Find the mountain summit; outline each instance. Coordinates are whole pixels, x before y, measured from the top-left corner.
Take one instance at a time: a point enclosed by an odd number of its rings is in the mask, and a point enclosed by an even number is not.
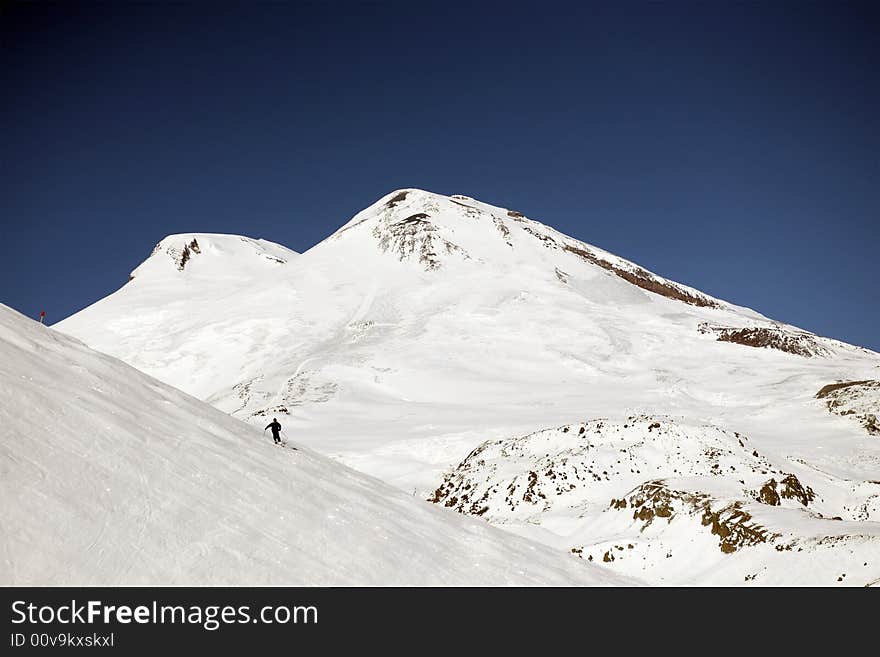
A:
[[[381,251],[406,262],[416,263],[428,271],[466,261],[484,264],[488,262],[501,266],[534,265],[570,266],[573,258],[602,268],[643,289],[694,305],[719,307],[720,302],[691,288],[669,281],[612,254],[565,235],[516,211],[490,205],[462,195],[445,196],[417,189],[401,189],[390,193],[354,217],[321,245],[348,241],[358,243],[375,241]]]
[[[272,272],[297,256],[296,252],[271,242],[233,235],[190,233],[169,235],[156,244],[149,258],[136,268],[130,275],[130,280],[146,277],[162,279],[175,278],[175,272],[186,272],[188,276],[239,278],[243,276],[257,276],[261,272]]]

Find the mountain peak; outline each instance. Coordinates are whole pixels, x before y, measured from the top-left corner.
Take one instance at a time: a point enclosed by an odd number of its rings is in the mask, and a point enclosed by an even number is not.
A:
[[[326,240],[322,246],[345,241],[355,242],[362,249],[379,251],[427,271],[459,266],[463,261],[503,268],[540,269],[566,284],[572,274],[587,265],[590,270],[600,269],[646,291],[694,306],[721,307],[720,302],[694,289],[663,278],[631,262],[564,234],[517,211],[485,203],[468,196],[457,194],[449,196],[414,188],[402,188],[387,194],[355,216]]]
[[[281,245],[265,240],[236,235],[204,233],[181,233],[166,236],[158,242],[148,258],[131,273],[130,280],[146,276],[163,278],[190,275],[222,276],[226,272],[238,271],[243,268],[252,269],[256,267],[277,266],[285,264],[299,254]]]
[[[390,192],[356,215],[329,238],[329,242],[352,239],[356,234],[384,253],[396,255],[400,261],[416,263],[425,270],[435,270],[455,261],[473,260],[480,262],[507,258],[505,251],[512,248],[513,244],[509,239],[511,232],[506,222],[526,220],[522,214],[478,201],[468,196],[457,194],[449,196],[416,188],[402,188]]]

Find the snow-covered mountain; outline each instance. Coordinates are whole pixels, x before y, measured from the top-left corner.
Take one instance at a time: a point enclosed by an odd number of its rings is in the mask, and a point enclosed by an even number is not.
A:
[[[768,509],[752,494],[766,485],[779,491],[790,474],[819,497],[813,504],[771,510],[767,532],[816,538],[853,534],[852,522],[867,536],[875,536],[880,487],[880,442],[874,432],[880,405],[880,355],[789,326],[672,281],[510,210],[463,197],[406,189],[392,192],[361,212],[324,241],[300,255],[268,242],[232,236],[189,234],[165,237],[122,289],[58,324],[57,328],[239,418],[258,425],[275,415],[302,443],[415,494],[472,513],[560,548],[590,556],[615,534],[646,536],[630,509],[626,532],[607,523],[609,499],[623,500],[648,484],[711,502],[711,514],[731,504],[755,517]],[[556,452],[522,455],[494,471],[465,457],[485,443],[515,443],[555,427],[623,426],[639,416],[660,424],[690,456],[728,447],[737,454],[723,467],[746,468],[752,458],[733,449],[728,437],[740,434],[769,465],[747,476],[696,468],[680,480],[683,464],[668,455],[673,443],[659,443],[641,453],[633,473],[618,471],[599,482],[585,475],[546,512],[528,506],[523,487],[516,509],[508,511],[499,490],[489,494],[489,509],[460,503],[465,485],[487,490],[529,480]],[[698,544],[707,567],[728,574],[715,581],[796,581],[806,571],[790,568],[786,549],[773,556],[773,575],[751,576],[767,562],[760,546],[747,545],[720,568],[715,562],[720,543],[697,514],[697,523],[670,522],[656,545],[679,555]],[[707,581],[706,571],[677,573],[665,554],[637,573],[653,581]],[[880,551],[873,537],[851,554],[873,551],[880,565]],[[786,534],[782,527],[790,517],[811,520]],[[864,560],[857,581],[880,577]],[[602,566],[626,571],[620,558]],[[690,515],[706,512],[690,505]]]
[[[0,304],[0,580],[0,585],[245,584],[251,585],[574,584],[633,583],[540,545],[436,507],[292,443],[278,448],[258,430],[77,341],[30,320]]]

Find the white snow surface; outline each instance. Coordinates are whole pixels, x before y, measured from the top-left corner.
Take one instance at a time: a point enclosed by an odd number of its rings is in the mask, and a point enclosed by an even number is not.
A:
[[[55,326],[61,330],[244,421],[261,426],[276,414],[289,433],[305,445],[422,498],[428,498],[470,452],[487,441],[512,440],[546,429],[602,419],[621,426],[632,416],[663,417],[679,425],[683,445],[708,425],[725,435],[740,434],[779,471],[804,473],[833,480],[832,507],[874,536],[880,464],[880,440],[850,418],[832,414],[816,391],[834,382],[880,380],[880,354],[806,332],[645,271],[637,265],[509,210],[467,198],[404,188],[384,196],[314,247],[299,255],[271,243],[233,236],[185,234],[167,237],[123,288]],[[607,517],[607,499],[585,510],[580,504],[525,518],[485,513],[491,522],[564,550],[590,544],[589,528]],[[670,546],[682,550],[696,540],[717,573],[731,571],[727,581],[762,582],[715,563],[719,540],[700,528],[671,531],[684,521],[668,522]],[[697,583],[707,581],[705,572],[674,570],[665,556],[637,575],[651,581]],[[775,345],[798,348],[810,356],[718,340],[742,330],[765,331]],[[743,548],[734,555],[753,554],[757,566],[774,559],[784,572],[789,554],[763,545]],[[621,499],[637,484],[623,477],[603,487],[603,497]],[[646,466],[654,479],[675,478],[658,449]],[[180,269],[179,252],[194,239],[201,248]],[[741,484],[724,474],[733,498],[743,494]],[[620,558],[602,567],[622,570]],[[811,583],[809,571],[790,570]],[[702,489],[690,476],[689,492]],[[521,460],[522,476],[533,465]]]
[[[261,431],[131,367],[0,305],[0,585],[609,585],[635,582],[478,521],[435,506],[293,443],[277,447]]]

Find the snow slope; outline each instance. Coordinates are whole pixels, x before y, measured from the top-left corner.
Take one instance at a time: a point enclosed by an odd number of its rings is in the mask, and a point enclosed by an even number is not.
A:
[[[632,582],[473,520],[435,507],[299,446],[276,447],[258,430],[73,339],[0,306],[0,585],[240,584],[259,585],[608,584]]]
[[[872,482],[880,480],[880,441],[868,431],[880,388],[862,385],[857,422],[815,395],[829,383],[880,380],[879,354],[798,329],[668,280],[601,249],[562,234],[519,213],[468,198],[408,189],[387,194],[310,250],[273,264],[252,253],[234,257],[238,275],[229,276],[230,258],[201,251],[180,269],[175,255],[189,242],[238,243],[235,236],[178,235],[167,238],[125,287],[55,326],[245,421],[261,425],[273,414],[304,444],[426,499],[468,454],[486,441],[513,440],[542,430],[602,418],[621,425],[631,416],[671,417],[685,429],[707,425],[748,436],[752,446],[788,473],[793,463],[873,496]],[[591,514],[578,523],[538,524],[506,518],[503,526],[567,550]],[[613,495],[619,500],[634,488],[622,479]],[[663,562],[646,577],[665,578]],[[860,492],[845,503],[858,506]]]

